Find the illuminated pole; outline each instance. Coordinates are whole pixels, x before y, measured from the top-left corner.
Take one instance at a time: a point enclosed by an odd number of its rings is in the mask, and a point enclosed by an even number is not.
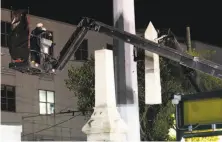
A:
[[[127,140],[130,141],[140,141],[140,129],[139,116],[138,97],[137,74],[137,65],[134,60],[134,56],[133,52],[134,50],[134,46],[119,40],[114,40],[114,46],[115,68],[115,74],[116,92],[117,106],[119,110],[121,116],[126,123],[128,127]],[[119,29],[135,34],[135,21],[134,4],[134,0],[113,0],[113,16],[114,26]]]

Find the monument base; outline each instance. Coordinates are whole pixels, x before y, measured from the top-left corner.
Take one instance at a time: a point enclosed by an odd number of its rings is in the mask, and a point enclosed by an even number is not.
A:
[[[126,137],[127,127],[125,123],[121,118],[119,113],[118,112],[116,107],[110,107],[102,106],[100,107],[96,107],[90,119],[84,126],[82,129],[83,132],[87,134],[87,141],[110,141],[121,142],[126,141]]]

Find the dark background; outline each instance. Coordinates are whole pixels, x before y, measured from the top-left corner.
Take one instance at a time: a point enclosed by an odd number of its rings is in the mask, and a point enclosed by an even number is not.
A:
[[[186,37],[185,36],[186,27],[188,24],[191,28],[191,38],[194,40],[199,40],[206,43],[222,46],[222,26],[221,28],[222,22],[222,8],[220,4],[215,2],[211,1],[207,3],[202,1],[176,1],[164,2],[156,0],[135,0],[135,9],[136,25],[137,29],[146,28],[150,20],[154,24],[155,28],[170,28],[178,36]],[[77,24],[82,17],[90,17],[107,24],[112,25],[113,24],[112,11],[112,0],[47,0],[2,0],[1,8],[10,8],[11,5],[15,9],[19,9],[21,8],[26,9],[29,7],[30,14],[48,18],[56,20],[62,21],[73,24]]]

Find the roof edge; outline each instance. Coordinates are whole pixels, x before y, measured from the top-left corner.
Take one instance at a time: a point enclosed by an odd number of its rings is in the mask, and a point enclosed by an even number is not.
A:
[[[60,23],[66,25],[75,27],[76,25],[68,23],[61,21],[56,20],[48,18],[38,16],[30,14],[27,14],[33,17],[38,18],[44,20],[52,21],[53,22]],[[12,11],[11,10],[6,8],[2,8],[0,9],[8,12]]]

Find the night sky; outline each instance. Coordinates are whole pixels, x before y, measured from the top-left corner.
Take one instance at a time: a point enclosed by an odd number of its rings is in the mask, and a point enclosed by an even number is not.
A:
[[[191,38],[194,40],[199,40],[208,43],[216,45],[222,46],[222,9],[219,3],[204,3],[203,1],[199,1],[199,3],[195,3],[198,1],[177,1],[177,3],[172,1],[170,2],[161,2],[157,0],[135,0],[135,9],[136,25],[137,29],[141,29],[146,27],[151,20],[155,27],[156,28],[170,28],[178,36],[185,37],[186,25],[189,25],[191,28]],[[107,24],[112,25],[112,0],[56,0],[36,0],[2,0],[1,8],[10,8],[11,5],[15,9],[25,8],[30,7],[30,14],[48,18],[56,20],[62,21],[73,24],[77,24],[82,17],[90,17]]]

